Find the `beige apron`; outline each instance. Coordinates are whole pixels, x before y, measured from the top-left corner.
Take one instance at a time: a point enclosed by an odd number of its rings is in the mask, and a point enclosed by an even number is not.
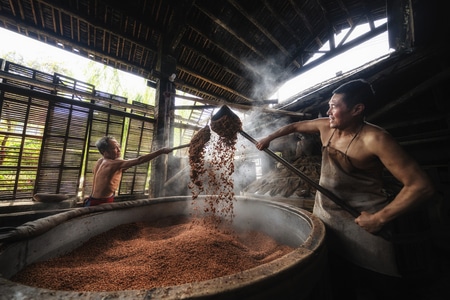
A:
[[[400,276],[396,263],[393,245],[384,239],[368,232],[355,223],[353,216],[318,191],[316,197],[313,213],[319,217],[326,225],[330,251],[334,251],[360,267],[391,276]],[[351,144],[359,134],[361,130],[353,137],[344,153],[329,146],[335,130],[326,144],[322,149],[322,163],[320,180],[319,184],[332,192],[337,196],[359,211],[376,212],[387,204],[387,196],[383,193],[382,176],[383,167],[380,161],[374,162],[368,169],[359,169],[354,167],[346,154]]]

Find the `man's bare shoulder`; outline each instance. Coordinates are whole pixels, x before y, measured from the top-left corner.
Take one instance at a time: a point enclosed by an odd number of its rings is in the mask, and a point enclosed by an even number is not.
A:
[[[383,128],[377,125],[369,123],[366,123],[363,129],[363,137],[364,137],[375,142],[376,141],[393,141],[393,138],[389,132]]]
[[[124,161],[122,158],[113,159],[102,157],[97,161],[96,166],[99,169],[106,169],[111,170],[120,169]]]
[[[95,164],[93,168],[94,172],[96,172],[102,164],[102,163],[104,159],[103,157],[102,157],[98,159]]]
[[[366,124],[363,129],[362,139],[367,149],[369,150],[377,156],[397,153],[398,154],[400,150],[400,146],[393,136],[389,132],[383,128],[379,126],[372,124]]]

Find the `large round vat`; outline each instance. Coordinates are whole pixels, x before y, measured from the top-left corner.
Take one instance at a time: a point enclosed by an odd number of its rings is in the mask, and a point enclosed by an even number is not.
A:
[[[159,219],[165,217],[185,215],[189,216],[194,213],[191,197],[165,197],[108,204],[87,208],[78,208],[24,224],[15,230],[1,247],[0,260],[1,271],[0,284],[0,294],[3,299],[325,299],[327,294],[325,228],[319,219],[307,211],[293,206],[266,200],[238,197],[234,204],[234,217],[232,227],[241,230],[255,230],[268,234],[280,243],[295,247],[293,251],[273,261],[236,274],[215,278],[210,280],[148,290],[134,290],[107,292],[67,291],[48,290],[22,285],[8,279],[29,264],[65,254],[80,246],[92,237],[122,224]],[[195,206],[202,205],[204,197],[199,197]]]

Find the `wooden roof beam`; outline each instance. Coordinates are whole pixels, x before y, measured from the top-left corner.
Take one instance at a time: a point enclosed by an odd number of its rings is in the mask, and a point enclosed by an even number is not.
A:
[[[183,47],[184,47],[190,51],[194,52],[195,53],[199,56],[211,63],[217,66],[221,69],[222,69],[228,73],[232,74],[232,75],[237,77],[242,80],[246,82],[247,78],[230,69],[229,68],[229,67],[222,64],[220,64],[213,60],[204,53],[196,49],[192,46],[183,43]]]
[[[197,73],[193,70],[179,64],[178,63],[177,68],[184,72],[191,74],[193,76],[198,78],[202,80],[206,83],[208,83],[224,90],[230,93],[247,101],[251,102],[253,100],[246,96],[238,93],[230,88],[206,76]]]
[[[226,48],[226,47],[222,46],[219,41],[217,41],[213,38],[209,37],[205,34],[199,29],[194,26],[193,24],[189,24],[190,28],[200,35],[210,43],[212,44],[237,62],[244,66],[245,69],[250,71],[259,76],[264,76],[259,69],[250,64],[244,60],[240,60],[242,59],[233,53],[229,52]]]
[[[293,0],[289,0],[289,2],[293,8],[296,13],[302,20],[310,34],[310,35],[314,37],[314,39],[319,47],[320,49],[323,45],[323,44],[319,38],[318,39],[317,34],[315,34],[314,30],[311,24],[305,14],[301,11],[297,5]]]
[[[222,28],[239,41],[254,53],[260,57],[262,59],[267,62],[269,62],[269,59],[262,53],[252,45],[249,43],[242,37],[219,18],[212,14],[212,13],[196,4],[195,3],[196,8],[211,19],[215,23]]]
[[[254,18],[249,14],[248,14],[242,6],[234,0],[228,0],[229,3],[234,7],[243,15],[260,31],[282,52],[286,58],[290,59],[294,65],[299,69],[300,65],[290,54],[278,40],[265,28]]]

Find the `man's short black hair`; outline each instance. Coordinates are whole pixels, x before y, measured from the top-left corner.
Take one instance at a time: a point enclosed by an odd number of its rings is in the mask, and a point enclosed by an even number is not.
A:
[[[362,103],[365,107],[365,112],[369,111],[373,108],[375,100],[375,93],[370,83],[363,79],[355,79],[343,84],[335,89],[332,94],[344,94],[343,100],[349,108],[353,108],[357,104]]]

